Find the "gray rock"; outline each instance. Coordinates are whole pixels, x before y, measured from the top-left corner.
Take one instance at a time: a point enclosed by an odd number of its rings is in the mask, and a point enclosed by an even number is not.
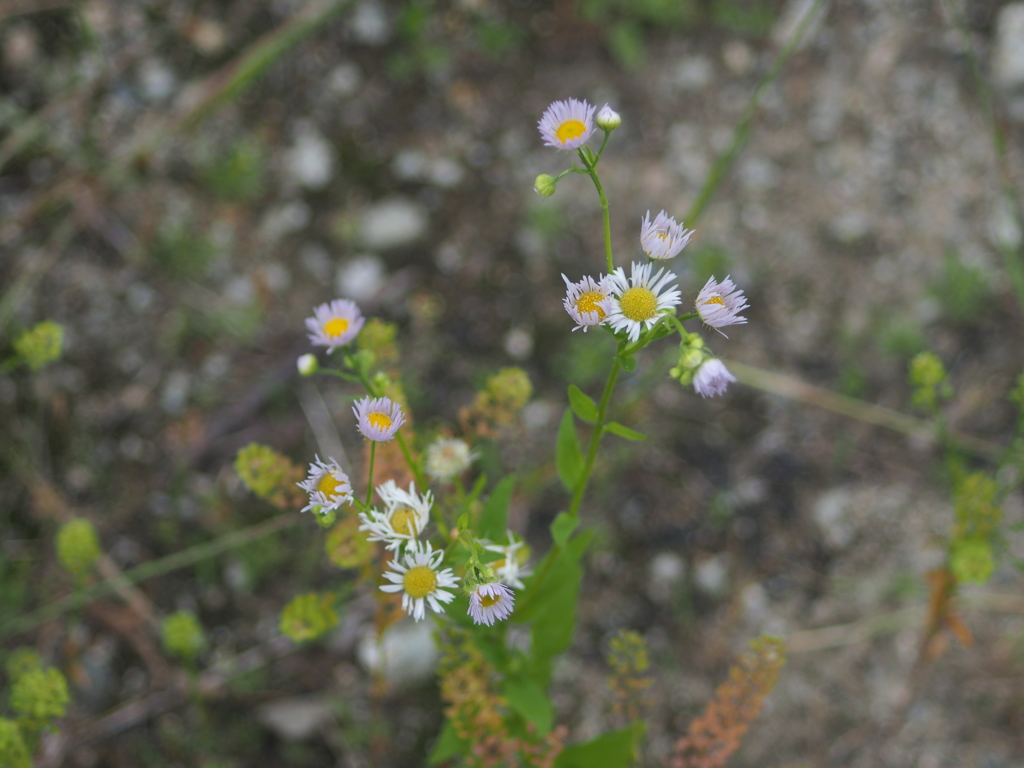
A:
[[[657,603],[666,604],[670,602],[686,576],[686,562],[680,555],[674,552],[662,552],[653,557],[648,565],[648,576],[647,593],[651,600]]]
[[[299,186],[314,190],[323,188],[328,184],[333,174],[335,161],[335,153],[333,148],[312,123],[304,121],[297,126],[295,142],[285,156],[284,171],[287,180]]]
[[[377,256],[367,254],[356,257],[339,267],[336,282],[336,287],[339,295],[358,302],[367,300],[376,294],[384,284],[385,272],[385,265]]]
[[[854,528],[849,519],[848,508],[851,497],[850,491],[845,488],[838,488],[827,492],[818,499],[813,508],[813,517],[828,544],[837,549],[843,549],[851,543],[855,534]]]
[[[436,623],[428,616],[425,620],[417,622],[410,618],[397,623],[386,630],[382,638],[378,638],[372,631],[361,640],[357,648],[357,658],[368,671],[381,673],[390,684],[397,687],[407,687],[422,683],[432,678],[440,655],[434,639]]]
[[[359,231],[361,244],[369,250],[386,250],[410,245],[420,240],[426,233],[428,221],[427,214],[423,207],[405,198],[393,197],[381,201],[367,208],[363,213]]]
[[[996,25],[996,38],[992,56],[991,67],[994,81],[1002,89],[1009,91],[1024,90],[1024,2],[1013,2],[1002,7],[998,15]]]
[[[328,699],[321,697],[295,697],[266,703],[257,708],[256,713],[257,720],[281,738],[290,741],[303,740],[313,735],[323,726],[328,724],[334,720],[335,714]]]

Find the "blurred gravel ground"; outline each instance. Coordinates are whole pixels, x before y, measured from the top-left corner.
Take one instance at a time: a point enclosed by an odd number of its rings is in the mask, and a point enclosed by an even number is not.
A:
[[[401,327],[405,384],[420,424],[448,424],[490,371],[514,363],[529,371],[538,396],[494,455],[526,475],[512,521],[543,552],[547,525],[564,502],[548,459],[569,381],[593,392],[604,372],[607,338],[568,333],[561,272],[575,280],[602,267],[600,207],[582,178],[565,178],[551,200],[531,191],[536,174],[559,172],[566,157],[542,147],[534,126],[550,101],[571,96],[611,104],[624,116],[602,163],[619,263],[634,256],[643,212],[686,212],[802,5],[703,3],[682,26],[638,23],[644,47],[610,55],[606,35],[627,14],[615,3],[606,23],[582,21],[571,2],[354,3],[323,23],[241,94],[194,125],[180,120],[209,92],[194,87],[305,7],[297,1],[0,3],[0,324],[5,336],[48,317],[66,326],[67,356],[41,373],[0,376],[2,553],[8,618],[68,589],[52,552],[54,497],[95,522],[113,561],[126,568],[268,517],[240,488],[230,467],[236,449],[256,439],[306,462],[318,447],[302,409],[327,408],[351,457],[360,451],[346,403],[331,384],[301,382],[293,371],[311,306],[343,294]],[[873,751],[906,700],[927,590],[923,575],[942,559],[935,542],[953,518],[934,446],[737,385],[717,401],[701,401],[666,376],[676,352],[654,348],[621,388],[616,418],[651,435],[645,444],[606,443],[584,518],[598,529],[575,645],[556,671],[556,704],[575,741],[616,722],[607,707],[604,643],[616,628],[640,630],[656,664],[647,765],[659,765],[749,639],[763,630],[791,638],[791,661],[732,766],[1011,766],[1024,764],[1024,618],[1020,575],[1007,565],[962,604],[975,646],[950,648],[924,675],[903,724]],[[750,297],[749,324],[710,342],[718,354],[906,412],[906,361],[926,347],[946,361],[958,394],[947,414],[951,427],[1004,445],[1015,417],[1005,396],[1024,366],[1022,320],[999,251],[1021,246],[1019,221],[1000,194],[1000,166],[962,41],[936,2],[834,1],[764,99],[749,143],[724,181],[678,266],[685,297],[695,295],[708,274],[731,275]],[[440,719],[431,685],[377,697],[356,652],[373,610],[359,597],[331,641],[258,667],[200,706],[181,706],[70,751],[70,765],[420,765]],[[207,664],[272,641],[280,609],[293,594],[338,577],[321,557],[320,530],[303,525],[141,587],[158,612],[196,609],[211,634]],[[104,711],[154,693],[160,669],[145,658],[146,635],[90,610],[21,637],[69,672],[76,689],[65,732],[87,735]],[[1024,188],[1024,6],[979,1],[961,9],[985,74],[993,76],[1012,183]],[[807,630],[892,616],[890,622],[822,635]],[[1024,518],[1019,492],[1004,509],[1010,523]],[[49,764],[68,746],[51,740]]]

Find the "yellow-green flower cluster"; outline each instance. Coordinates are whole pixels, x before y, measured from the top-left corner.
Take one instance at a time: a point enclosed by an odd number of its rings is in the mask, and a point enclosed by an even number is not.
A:
[[[206,642],[205,635],[197,617],[189,611],[179,611],[164,619],[162,627],[162,636],[164,648],[170,653],[187,660],[191,659],[204,649]]]
[[[952,394],[952,389],[947,380],[947,375],[941,360],[931,352],[921,352],[910,362],[909,380],[914,389],[911,400],[913,405],[924,410],[934,411],[938,405],[939,399],[948,399]]]
[[[52,321],[44,321],[21,334],[14,342],[15,352],[22,358],[32,371],[37,371],[49,363],[58,359],[62,355],[64,331],[62,326]]]
[[[334,608],[335,596],[331,593],[308,593],[294,598],[285,608],[281,615],[280,628],[282,633],[297,642],[315,639],[338,624],[338,616]]]
[[[982,473],[974,473],[960,480],[954,490],[956,522],[949,552],[949,565],[959,582],[983,583],[988,580],[994,569],[992,542],[1002,512],[996,501],[998,489],[995,480]]]
[[[32,765],[29,752],[18,724],[6,718],[0,718],[0,766],[7,768],[31,768]]]
[[[58,532],[56,539],[56,548],[59,561],[68,571],[77,576],[83,573],[100,557],[101,551],[99,540],[95,529],[92,523],[85,519],[78,518],[70,521],[63,525]]]
[[[236,457],[235,470],[248,489],[258,496],[265,498],[288,483],[291,463],[287,458],[267,446],[251,443],[239,451]]]
[[[52,667],[45,669],[37,667],[25,670],[13,683],[10,695],[10,705],[27,727],[41,728],[46,726],[50,720],[63,717],[70,699],[66,679],[60,671]]]

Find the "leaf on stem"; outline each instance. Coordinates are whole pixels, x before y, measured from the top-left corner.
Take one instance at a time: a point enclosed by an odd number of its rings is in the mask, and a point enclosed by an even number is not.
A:
[[[637,363],[635,356],[631,355],[619,355],[617,359],[622,368],[626,372],[631,372],[635,370]]]
[[[566,409],[559,427],[556,446],[556,469],[562,484],[572,493],[582,478],[583,470],[583,459],[576,433],[571,409]]]
[[[545,736],[550,730],[554,720],[554,708],[544,691],[537,682],[528,678],[518,678],[510,677],[505,680],[501,691],[511,707],[528,722],[533,724],[536,728],[539,736]]]
[[[610,422],[604,426],[604,431],[608,432],[628,440],[637,441],[646,440],[647,436],[637,431],[631,429],[617,422]]]
[[[509,505],[516,485],[516,476],[510,474],[501,480],[492,491],[484,506],[480,517],[479,532],[480,536],[496,542],[504,540],[507,523]]]
[[[559,547],[565,547],[571,534],[579,526],[579,518],[574,515],[570,515],[563,511],[557,515],[550,528],[552,538]]]
[[[570,404],[575,415],[583,421],[592,424],[596,422],[598,418],[598,409],[594,400],[584,393],[575,385],[570,385],[568,389],[568,395]]]
[[[638,754],[638,745],[646,730],[646,723],[639,721],[621,729],[605,733],[590,741],[571,745],[562,751],[554,763],[555,768],[629,768],[634,765]]]

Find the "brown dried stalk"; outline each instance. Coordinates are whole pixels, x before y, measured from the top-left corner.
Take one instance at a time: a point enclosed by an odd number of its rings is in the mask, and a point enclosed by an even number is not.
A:
[[[691,722],[687,734],[676,743],[674,755],[669,763],[672,768],[722,768],[730,756],[739,748],[742,737],[760,713],[764,699],[774,686],[785,660],[785,645],[780,639],[763,636],[751,643],[751,650],[743,654],[729,672],[727,681],[721,684],[701,715]]]

